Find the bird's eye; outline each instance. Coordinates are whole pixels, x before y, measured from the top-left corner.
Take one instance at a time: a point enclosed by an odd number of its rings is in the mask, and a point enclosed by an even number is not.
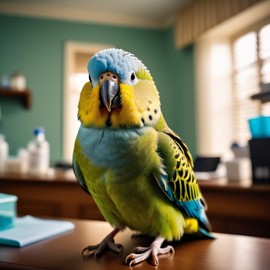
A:
[[[89,80],[92,85],[92,80],[90,74],[89,75]]]
[[[133,71],[131,71],[128,76],[130,77],[127,77],[127,84],[134,85],[138,82],[138,79],[135,72]]]
[[[135,73],[133,72],[132,71],[130,78],[132,82],[136,79]]]

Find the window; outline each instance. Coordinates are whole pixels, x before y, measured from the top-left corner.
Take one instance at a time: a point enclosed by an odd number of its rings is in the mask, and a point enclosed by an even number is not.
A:
[[[248,119],[261,114],[270,114],[270,107],[269,103],[261,105],[259,101],[250,100],[250,96],[260,91],[260,87],[259,86],[260,82],[266,83],[270,83],[270,23],[253,31],[244,34],[234,40],[232,45],[233,59],[233,124],[233,132],[235,140],[241,143],[245,143],[250,138],[250,134],[248,124]]]
[[[261,113],[266,115],[270,115],[270,103],[266,103],[262,105],[260,103],[250,99],[250,96],[260,91],[260,82],[266,83],[270,83],[270,11],[268,2],[267,6],[260,5],[240,14],[209,31],[199,38],[195,45],[196,104],[197,140],[197,151],[196,155],[221,156],[223,161],[234,157],[230,148],[233,142],[237,141],[242,144],[247,144],[251,137],[248,125],[247,119]]]

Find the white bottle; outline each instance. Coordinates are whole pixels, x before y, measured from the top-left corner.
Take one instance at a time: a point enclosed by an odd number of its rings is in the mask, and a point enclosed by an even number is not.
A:
[[[0,134],[0,173],[4,172],[5,170],[5,164],[8,157],[9,149],[9,147],[6,141],[5,140],[5,136],[2,134]]]
[[[35,128],[33,132],[34,136],[33,140],[29,142],[28,147],[29,172],[31,174],[41,175],[47,173],[49,168],[50,152],[50,147],[48,142],[46,141],[45,136],[45,132],[44,128]]]
[[[19,148],[18,150],[18,154],[17,154],[19,162],[20,162],[20,173],[27,173],[28,171],[29,162],[28,153],[27,149],[23,148]]]

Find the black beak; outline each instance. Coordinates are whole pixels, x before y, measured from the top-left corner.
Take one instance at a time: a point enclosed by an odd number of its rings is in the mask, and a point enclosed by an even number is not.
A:
[[[101,100],[103,104],[107,109],[110,113],[112,108],[118,107],[120,106],[119,89],[119,84],[110,80],[105,80],[101,85],[101,90],[100,92]]]

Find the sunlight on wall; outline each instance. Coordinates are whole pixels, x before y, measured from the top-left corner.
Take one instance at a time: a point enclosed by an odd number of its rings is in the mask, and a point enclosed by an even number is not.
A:
[[[80,124],[80,122],[77,118],[77,116],[78,104],[81,90],[84,85],[88,80],[88,74],[86,73],[74,73],[69,76],[70,93],[70,97],[68,103],[68,107],[70,112],[69,117],[69,126],[73,128],[69,128],[69,135],[68,133],[71,149],[69,152],[69,156],[67,159],[70,161],[72,157],[72,151],[73,147]]]
[[[231,57],[231,53],[228,39],[218,39],[213,40],[209,39],[199,41],[196,45],[196,51],[197,97],[198,97],[197,101],[198,132],[197,136],[198,144],[198,154],[205,155],[217,155],[226,156],[230,154],[231,134],[231,95],[232,91],[231,86],[231,76],[232,70]]]
[[[224,78],[231,74],[231,63],[230,50],[229,46],[225,43],[226,44],[219,43],[221,44],[216,43],[211,47],[210,56],[210,75],[213,80],[217,79],[219,80]]]

